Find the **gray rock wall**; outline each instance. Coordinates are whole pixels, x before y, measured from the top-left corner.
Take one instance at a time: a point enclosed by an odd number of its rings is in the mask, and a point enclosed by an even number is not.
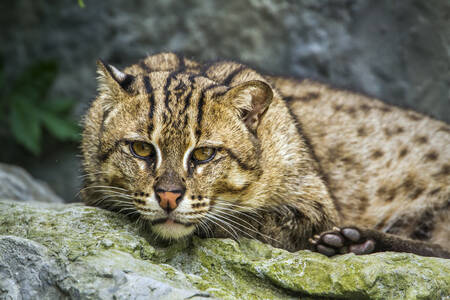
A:
[[[80,100],[76,114],[81,114],[95,94],[95,60],[99,57],[122,68],[149,54],[161,51],[178,51],[200,60],[224,58],[240,60],[266,72],[304,77],[312,77],[342,87],[364,92],[394,104],[411,107],[445,121],[450,122],[450,2],[446,0],[375,1],[363,0],[307,0],[297,1],[251,0],[207,1],[198,0],[122,1],[85,1],[86,7],[81,9],[75,0],[18,0],[0,2],[0,51],[6,59],[7,76],[14,77],[20,69],[35,59],[54,58],[60,62],[61,72],[53,92]],[[69,155],[56,152],[50,155],[63,158],[65,163],[43,158],[47,167],[31,162],[25,164],[34,174],[51,182],[58,193],[69,199],[73,198],[76,188],[75,179],[66,185],[59,175],[63,168],[67,169],[65,178],[75,178],[77,161],[67,161],[66,156],[73,157],[75,150]]]

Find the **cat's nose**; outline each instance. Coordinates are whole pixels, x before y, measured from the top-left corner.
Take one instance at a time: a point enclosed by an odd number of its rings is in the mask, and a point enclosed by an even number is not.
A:
[[[184,193],[180,190],[166,191],[161,189],[157,189],[156,191],[157,197],[156,197],[159,202],[160,207],[165,210],[169,213],[177,208],[177,207],[179,203],[182,199]]]

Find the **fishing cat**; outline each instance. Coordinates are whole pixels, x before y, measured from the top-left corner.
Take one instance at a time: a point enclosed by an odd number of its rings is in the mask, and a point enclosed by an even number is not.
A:
[[[449,257],[450,243],[450,126],[412,111],[392,106],[356,93],[336,89],[318,82],[263,75],[244,65],[230,61],[202,64],[173,53],[163,53],[150,56],[123,71],[98,61],[99,93],[85,117],[82,146],[85,181],[82,196],[87,204],[129,214],[149,225],[154,233],[164,239],[177,239],[194,234],[213,237],[251,237],[290,251],[311,249],[329,256],[342,253],[366,254],[381,251],[409,252],[427,256]]]

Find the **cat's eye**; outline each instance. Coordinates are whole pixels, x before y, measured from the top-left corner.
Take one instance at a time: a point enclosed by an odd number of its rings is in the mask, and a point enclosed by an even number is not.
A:
[[[154,148],[151,144],[139,141],[135,141],[130,143],[130,150],[133,155],[139,158],[149,158],[155,155],[155,150]]]
[[[215,148],[205,147],[201,147],[196,149],[192,152],[192,159],[197,163],[205,163],[213,159],[216,153],[216,149]]]

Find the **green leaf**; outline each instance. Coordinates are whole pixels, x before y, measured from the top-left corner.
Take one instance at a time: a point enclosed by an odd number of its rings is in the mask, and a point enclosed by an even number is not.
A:
[[[59,114],[68,114],[73,108],[76,103],[76,101],[72,99],[66,98],[53,98],[47,100],[40,105],[40,107],[44,110],[52,112]]]
[[[20,77],[16,80],[10,93],[10,98],[21,98],[26,99],[30,102],[38,103],[45,100],[49,91],[52,86],[58,72],[58,68],[56,62],[52,61],[40,61],[33,64],[22,72]]]
[[[38,116],[36,114],[36,108],[27,104],[25,101],[17,101],[12,104],[11,111],[9,116],[9,120],[11,128],[11,131],[16,141],[27,149],[35,155],[39,155],[41,151],[41,138],[42,132]]]
[[[67,141],[76,141],[80,140],[81,135],[80,134],[81,131],[79,126],[74,122],[70,120],[60,118],[56,115],[49,112],[43,112],[41,115],[41,119],[44,125],[48,130],[51,134],[60,140]]]
[[[84,8],[85,6],[84,1],[82,0],[78,0],[78,3],[81,8]]]

